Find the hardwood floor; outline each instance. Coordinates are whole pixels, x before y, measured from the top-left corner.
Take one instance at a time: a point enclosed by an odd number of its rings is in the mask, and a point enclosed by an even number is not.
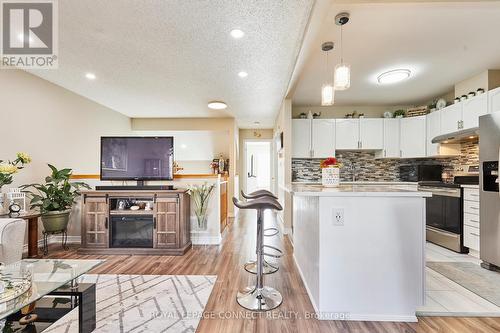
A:
[[[283,248],[285,256],[279,262],[280,270],[276,273],[265,277],[265,284],[277,288],[282,294],[285,302],[273,312],[257,313],[246,311],[237,304],[235,298],[237,290],[253,283],[253,276],[245,272],[242,267],[245,262],[253,257],[255,240],[255,214],[240,213],[240,218],[228,226],[221,246],[196,246],[184,256],[139,256],[117,255],[100,256],[96,255],[78,255],[75,248],[63,252],[60,247],[52,244],[48,258],[71,258],[76,259],[99,258],[107,261],[91,272],[101,274],[152,274],[189,275],[195,274],[218,275],[217,281],[205,310],[205,314],[198,327],[198,332],[336,332],[340,333],[413,332],[500,332],[500,318],[427,317],[420,317],[418,323],[361,322],[341,321],[320,321],[313,318],[314,312],[299,274],[293,262],[291,244],[287,238],[273,237],[273,242],[265,242]],[[266,214],[266,226],[273,223],[272,214]]]

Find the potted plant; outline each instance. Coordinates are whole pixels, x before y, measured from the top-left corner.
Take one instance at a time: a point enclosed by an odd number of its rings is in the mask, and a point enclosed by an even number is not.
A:
[[[208,206],[208,202],[214,187],[213,183],[209,185],[205,183],[206,184],[200,185],[194,185],[189,187],[189,193],[193,200],[195,208],[195,212],[197,219],[199,228],[202,229],[206,228],[206,215]]]
[[[10,184],[13,182],[13,174],[17,173],[21,169],[23,169],[25,164],[32,162],[30,156],[25,153],[18,152],[15,161],[8,161],[0,160],[0,214],[4,213],[3,212],[3,201],[2,186]]]
[[[339,186],[340,182],[340,171],[341,165],[335,157],[330,157],[320,162],[320,166],[322,171],[322,185],[326,187],[335,187]]]
[[[396,118],[403,118],[405,116],[406,112],[405,110],[401,109],[394,111],[393,115],[395,119]]]
[[[40,210],[43,225],[46,232],[53,232],[66,230],[69,220],[69,216],[72,206],[80,195],[80,189],[83,188],[91,189],[88,185],[82,182],[69,182],[72,173],[72,169],[65,169],[59,170],[52,165],[48,164],[52,172],[51,175],[45,178],[45,184],[30,184],[22,186],[22,189],[29,193],[31,197],[30,205],[32,209],[36,208]]]

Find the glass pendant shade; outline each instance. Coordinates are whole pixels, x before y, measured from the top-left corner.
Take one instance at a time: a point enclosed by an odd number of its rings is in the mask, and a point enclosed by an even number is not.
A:
[[[334,88],[332,84],[328,83],[327,83],[322,86],[321,95],[321,105],[324,106],[330,106],[334,104]]]
[[[348,64],[343,63],[339,64],[335,67],[334,82],[334,86],[335,90],[345,90],[349,88],[350,86],[350,67]]]

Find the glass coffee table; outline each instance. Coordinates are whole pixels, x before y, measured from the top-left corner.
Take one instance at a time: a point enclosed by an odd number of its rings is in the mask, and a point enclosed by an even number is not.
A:
[[[26,259],[18,262],[0,267],[0,291],[4,290],[0,295],[0,322],[0,332],[6,322],[18,321],[22,323],[31,305],[36,316],[46,318],[50,317],[51,309],[40,310],[40,315],[34,304],[46,296],[65,297],[71,301],[71,306],[67,312],[75,307],[79,307],[79,332],[90,332],[95,329],[95,284],[77,284],[77,278],[101,264],[105,260],[77,260],[55,259]],[[33,315],[27,317],[33,319]]]

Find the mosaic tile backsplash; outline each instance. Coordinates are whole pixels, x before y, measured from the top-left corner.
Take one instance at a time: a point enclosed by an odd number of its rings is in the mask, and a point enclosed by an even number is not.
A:
[[[408,159],[375,159],[375,152],[353,151],[337,151],[337,158],[344,166],[341,170],[341,181],[352,181],[353,172],[349,168],[354,164],[356,177],[356,181],[400,181],[399,166],[402,165],[425,164],[439,164],[443,165],[444,181],[451,181],[454,175],[463,171],[459,168],[466,165],[477,165],[479,162],[479,148],[477,142],[461,143],[461,152],[459,156],[447,158],[430,158]],[[321,182],[321,174],[320,163],[322,159],[292,159],[292,181],[297,182]]]

